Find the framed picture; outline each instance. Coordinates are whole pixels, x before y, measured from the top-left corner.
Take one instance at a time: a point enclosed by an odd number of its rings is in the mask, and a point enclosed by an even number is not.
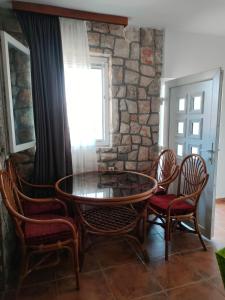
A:
[[[35,135],[33,111],[32,91],[31,80],[30,55],[29,49],[4,31],[1,31],[1,37],[3,57],[4,76],[6,91],[6,102],[8,126],[9,136],[10,152],[13,153],[21,151],[35,146]]]

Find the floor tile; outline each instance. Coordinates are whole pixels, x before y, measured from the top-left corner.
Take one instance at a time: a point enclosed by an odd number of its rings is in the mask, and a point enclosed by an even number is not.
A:
[[[117,300],[133,299],[138,297],[142,297],[147,295],[162,291],[162,289],[158,282],[154,278],[153,274],[147,270],[147,269],[144,265],[138,264],[132,263],[134,264],[128,264],[110,268],[103,271],[106,275],[107,282],[109,283],[111,289],[115,295]]]
[[[165,262],[166,261],[162,259],[158,261],[154,262],[152,262],[149,266],[149,267],[151,274],[154,274],[154,278],[156,278],[165,289],[173,288],[179,286],[200,280],[202,277],[193,269],[191,265],[189,265],[180,259],[178,255],[172,255],[174,256],[170,256],[169,261]]]
[[[101,267],[104,268],[116,265],[125,264],[129,263],[130,262],[138,262],[138,258],[132,246],[132,244],[124,240],[121,241],[104,244],[98,244],[93,251]]]
[[[93,272],[80,274],[80,290],[77,292],[76,287],[75,280],[72,278],[66,278],[62,280],[56,282],[57,300],[111,300],[115,300],[111,293],[106,284],[105,278],[101,272],[97,271],[98,272]]]
[[[201,250],[194,250],[190,252],[182,253],[179,258],[183,261],[204,278],[215,276],[219,276],[219,270],[218,265],[216,259],[215,252],[213,248],[209,248],[208,251]]]
[[[168,292],[168,300],[181,300],[179,299],[186,300],[190,300],[194,299],[203,300],[224,300],[224,296],[220,293],[221,292],[208,282],[202,282],[195,284],[189,285],[185,287],[179,288]]]

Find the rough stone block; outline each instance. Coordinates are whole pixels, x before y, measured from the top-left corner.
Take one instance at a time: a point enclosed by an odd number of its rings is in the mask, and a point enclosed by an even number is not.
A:
[[[164,40],[163,35],[159,35],[161,36],[155,36],[155,48],[158,50],[162,51],[163,47]]]
[[[162,64],[162,59],[163,59],[162,55],[162,51],[158,50],[156,51],[155,52],[155,64]]]
[[[123,133],[129,133],[130,129],[130,126],[128,124],[122,123],[120,125],[120,132]]]
[[[103,53],[106,54],[110,54],[111,56],[113,51],[110,49],[104,49]]]
[[[142,145],[147,146],[151,146],[152,144],[152,140],[150,138],[146,137],[142,137]]]
[[[138,101],[139,113],[143,113],[147,114],[145,113],[150,113],[150,101],[146,100],[141,100],[143,101]]]
[[[140,32],[141,38],[141,45],[144,46],[154,46],[154,30],[149,28],[141,28]]]
[[[160,79],[156,78],[150,83],[150,84],[148,88],[148,95],[154,96],[158,96],[160,93]]]
[[[137,159],[138,151],[136,150],[134,151],[130,151],[132,152],[128,153],[128,160],[131,161],[136,161]]]
[[[118,153],[118,160],[123,161],[127,161],[128,159],[128,154],[126,153]]]
[[[112,137],[112,144],[113,146],[117,146],[121,144],[121,134],[113,134]]]
[[[125,146],[119,146],[118,149],[118,153],[129,153],[131,150],[131,145],[127,145]]]
[[[140,40],[140,32],[139,28],[132,26],[127,26],[125,30],[125,39],[129,42],[139,42]]]
[[[125,83],[130,84],[138,84],[139,78],[139,73],[134,71],[126,70],[125,71]]]
[[[139,149],[139,145],[137,145],[133,144],[132,146],[132,150],[138,150]]]
[[[112,65],[123,65],[124,61],[124,59],[120,58],[112,58]]]
[[[139,61],[137,60],[126,60],[125,65],[127,68],[128,69],[133,70],[137,72],[139,71]]]
[[[155,77],[155,67],[147,65],[141,65],[140,68],[140,72],[144,75],[150,77]]]
[[[118,161],[113,165],[115,166],[115,170],[122,171],[124,170],[124,161]]]
[[[139,117],[139,123],[143,125],[147,124],[148,123],[149,115],[150,114],[140,114]]]
[[[127,98],[130,99],[136,99],[137,97],[137,88],[136,86],[128,85],[127,88]]]
[[[150,161],[146,161],[144,162],[138,162],[137,169],[139,172],[147,170],[150,170],[151,168],[151,162]]]
[[[140,125],[136,122],[131,122],[130,125],[130,133],[133,134],[138,134],[140,132],[141,126],[142,125]]]
[[[123,68],[118,66],[113,66],[112,69],[112,83],[115,84],[122,84],[123,78]]]
[[[154,52],[151,48],[147,47],[142,47],[141,50],[141,63],[150,65],[154,64]]]
[[[121,122],[129,124],[130,120],[130,114],[126,111],[122,111],[121,114]]]
[[[153,125],[155,126],[151,126],[152,132],[154,133],[158,133],[159,131],[159,126],[157,125]]]
[[[106,35],[101,35],[101,47],[106,48],[108,48],[113,49],[114,45],[114,37]]]
[[[150,125],[158,125],[159,123],[159,114],[157,113],[152,113],[150,116],[148,123]]]
[[[137,113],[137,103],[134,101],[130,100],[126,100],[127,105],[128,109],[128,112],[132,114],[133,113]]]
[[[111,24],[110,23],[109,28],[110,34],[117,36],[124,37],[124,26],[121,25]]]
[[[120,98],[124,98],[126,94],[126,86],[112,86],[112,97]]]
[[[130,145],[131,143],[131,136],[129,135],[124,135],[122,138],[122,145]]]
[[[91,45],[90,49],[90,53],[102,53],[105,51],[101,48],[97,47],[92,47]]]
[[[145,88],[138,88],[138,99],[140,100],[148,98],[147,97],[146,91]]]
[[[127,109],[126,99],[121,99],[120,102],[120,111],[126,111]]]
[[[153,140],[153,144],[158,144],[158,133],[153,133],[153,137],[152,135]]]
[[[130,58],[133,59],[139,59],[140,53],[140,47],[139,43],[132,43],[131,45],[131,49]]]
[[[88,40],[89,46],[99,46],[100,42],[100,34],[95,32],[88,32]]]
[[[119,129],[119,114],[118,103],[118,99],[115,99],[115,97],[112,101],[112,116],[113,114],[112,122],[112,126],[113,132],[117,132]]]
[[[129,44],[126,40],[122,39],[118,39],[118,37],[115,41],[114,54],[114,56],[126,58],[130,57],[129,56]]]
[[[144,126],[144,124],[141,128],[140,133],[140,135],[146,137],[150,137],[151,135],[150,127],[148,126]]]
[[[144,146],[140,146],[138,156],[138,161],[146,161],[148,160],[149,152],[149,148]]]
[[[101,153],[100,158],[101,156],[101,161],[104,161],[102,162],[107,161],[116,160],[117,158],[117,153]]]
[[[137,167],[137,163],[136,162],[132,162],[128,161],[125,163],[125,169],[128,170],[134,171],[138,168],[135,167]]]
[[[93,24],[93,31],[94,31],[102,33],[109,33],[109,31],[108,24],[104,23],[96,22],[91,23]]]
[[[130,121],[137,122],[138,120],[138,115],[136,114],[130,114]]]
[[[160,108],[160,98],[156,97],[152,97],[151,102],[151,112],[154,113],[158,113]]]
[[[140,79],[140,86],[145,87],[149,86],[149,85],[153,80],[154,79],[145,76],[141,76]]]

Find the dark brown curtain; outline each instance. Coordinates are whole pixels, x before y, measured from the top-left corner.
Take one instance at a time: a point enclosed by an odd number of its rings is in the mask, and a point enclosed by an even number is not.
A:
[[[72,173],[72,165],[70,141],[66,108],[63,62],[62,48],[60,30],[60,26],[58,17],[24,12],[16,12],[24,33],[27,39],[31,54],[31,66],[32,88],[34,107],[34,117],[36,136],[36,149],[34,169],[34,182],[39,183],[53,183],[58,179]]]

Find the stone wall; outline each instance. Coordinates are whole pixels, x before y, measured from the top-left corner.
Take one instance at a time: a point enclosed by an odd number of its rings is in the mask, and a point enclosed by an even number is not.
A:
[[[112,147],[98,149],[99,161],[99,169],[106,169],[109,167],[113,167],[118,170],[143,170],[151,167],[151,161],[158,152],[158,145],[160,94],[160,78],[162,69],[163,41],[163,31],[147,28],[126,27],[125,31],[123,26],[92,22],[87,22],[89,44],[91,53],[108,54],[111,56],[112,66],[112,130],[111,134],[112,142]]]
[[[0,266],[0,290],[3,289],[3,280],[5,284],[10,281],[12,273],[15,256],[15,246],[16,248],[15,237],[13,227],[11,220],[2,202],[1,195],[0,196]],[[0,169],[4,166],[4,162],[9,153],[9,143],[6,114],[6,106],[5,87],[3,77],[3,69],[2,56],[1,39],[0,42],[0,163],[1,161]],[[0,7],[0,29],[5,31],[14,37],[22,43],[26,44],[25,40],[18,22],[11,9],[4,9]],[[15,154],[15,157],[21,172],[24,177],[29,177],[33,169],[33,165],[34,149],[31,149]]]

